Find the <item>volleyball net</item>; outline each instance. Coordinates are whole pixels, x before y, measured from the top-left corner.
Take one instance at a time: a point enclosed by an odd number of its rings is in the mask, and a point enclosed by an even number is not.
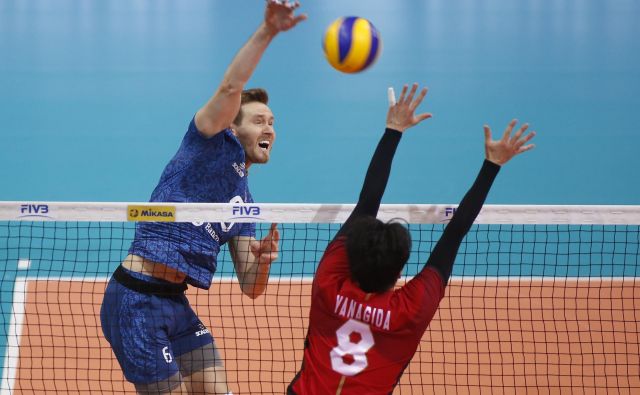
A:
[[[354,206],[350,205],[276,204],[163,204],[0,202],[0,390],[2,394],[43,393],[135,393],[132,385],[126,382],[108,343],[102,336],[99,313],[107,280],[127,254],[138,221],[190,222],[194,224],[256,222],[257,239],[267,234],[271,222],[278,222],[281,236],[279,259],[273,263],[266,292],[255,300],[242,296],[226,246],[220,254],[213,286],[207,291],[190,287],[186,294],[203,323],[211,330],[225,364],[229,386],[234,393],[281,394],[300,368],[311,300],[311,281],[324,250]],[[394,393],[401,394],[442,393],[638,393],[640,385],[640,206],[498,206],[486,205],[461,246],[445,296],[418,349]],[[456,207],[452,205],[381,205],[379,219],[403,218],[407,222],[413,241],[411,256],[399,284],[420,271]]]

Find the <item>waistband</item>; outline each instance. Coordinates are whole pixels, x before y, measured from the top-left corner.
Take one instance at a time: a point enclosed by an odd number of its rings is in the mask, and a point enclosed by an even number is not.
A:
[[[186,283],[172,283],[168,282],[158,283],[148,282],[132,276],[120,265],[113,274],[113,278],[122,285],[137,292],[162,296],[169,296],[182,294],[186,291],[187,287]]]

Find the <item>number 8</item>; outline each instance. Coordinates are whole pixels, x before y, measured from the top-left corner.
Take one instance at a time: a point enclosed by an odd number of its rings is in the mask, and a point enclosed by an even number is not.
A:
[[[336,332],[338,345],[332,349],[330,353],[332,369],[337,372],[347,376],[353,376],[363,371],[368,365],[366,353],[374,344],[374,339],[369,326],[353,319],[349,319],[346,323],[341,326]],[[354,344],[349,336],[354,332],[360,335],[360,340]],[[346,363],[342,358],[347,355],[351,355],[354,361],[350,364]]]

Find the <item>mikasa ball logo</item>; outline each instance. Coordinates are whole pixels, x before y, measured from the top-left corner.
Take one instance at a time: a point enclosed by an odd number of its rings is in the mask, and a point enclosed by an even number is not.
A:
[[[127,217],[128,221],[135,221],[140,222],[144,221],[163,222],[175,222],[176,208],[173,206],[156,206],[134,205],[129,205],[127,208]]]

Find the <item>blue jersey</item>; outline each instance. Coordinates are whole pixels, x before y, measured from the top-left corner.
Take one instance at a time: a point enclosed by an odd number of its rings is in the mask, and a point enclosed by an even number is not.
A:
[[[229,128],[208,139],[198,131],[193,119],[178,151],[165,168],[159,182],[151,196],[150,202],[231,203],[249,203],[253,202],[248,186],[244,151],[239,141]],[[255,224],[242,223],[183,223],[141,222],[136,225],[135,237],[129,252],[155,262],[162,263],[187,275],[187,283],[208,290],[217,267],[217,255],[222,245],[235,236],[255,236]]]

